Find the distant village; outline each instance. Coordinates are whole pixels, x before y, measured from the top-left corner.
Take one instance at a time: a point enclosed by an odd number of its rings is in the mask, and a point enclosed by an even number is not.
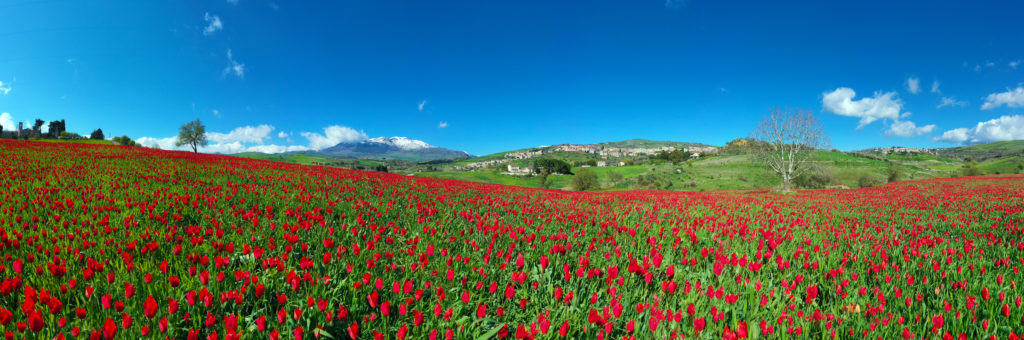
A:
[[[680,150],[688,154],[691,159],[699,158],[703,155],[718,153],[719,148],[711,146],[695,146],[680,148],[669,146],[646,148],[628,148],[608,147],[598,144],[561,144],[550,147],[532,150],[511,152],[504,154],[503,158],[476,162],[454,167],[458,171],[463,171],[495,167],[505,164],[505,174],[514,175],[529,175],[532,169],[524,165],[527,163],[516,161],[540,158],[547,154],[558,152],[569,152],[591,154],[601,158],[592,164],[597,167],[622,166],[628,164],[620,158],[629,157],[652,156],[665,152],[672,152]],[[592,165],[580,165],[584,168]]]

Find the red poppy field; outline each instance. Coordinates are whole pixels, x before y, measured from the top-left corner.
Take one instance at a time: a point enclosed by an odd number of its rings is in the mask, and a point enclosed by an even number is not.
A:
[[[1019,267],[1024,265],[1024,177],[1010,175],[911,181],[865,189],[809,191],[787,196],[763,190],[694,193],[643,191],[599,193],[561,192],[259,161],[231,157],[98,145],[44,143],[2,140],[0,144],[0,329],[7,339],[87,338],[92,339],[280,339],[364,338],[395,339],[565,338],[588,339],[898,338],[1013,339],[1024,329],[1023,284]]]

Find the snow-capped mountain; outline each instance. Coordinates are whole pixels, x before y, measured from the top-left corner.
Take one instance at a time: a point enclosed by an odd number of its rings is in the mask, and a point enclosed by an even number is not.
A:
[[[425,142],[405,137],[379,137],[355,142],[341,143],[329,148],[318,151],[318,153],[336,157],[370,158],[375,159],[385,158],[390,159],[400,159],[416,161],[423,161],[443,159],[455,159],[472,157],[467,152],[452,150],[433,146]]]
[[[383,137],[368,139],[367,142],[386,144],[395,146],[404,150],[414,150],[428,148],[433,148],[435,147],[425,142],[404,137]]]

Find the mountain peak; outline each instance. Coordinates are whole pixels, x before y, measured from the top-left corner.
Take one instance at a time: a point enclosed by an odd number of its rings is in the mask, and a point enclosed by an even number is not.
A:
[[[383,144],[397,147],[405,151],[431,148],[435,147],[422,141],[400,136],[390,137],[381,136],[376,138],[368,139],[367,142]]]

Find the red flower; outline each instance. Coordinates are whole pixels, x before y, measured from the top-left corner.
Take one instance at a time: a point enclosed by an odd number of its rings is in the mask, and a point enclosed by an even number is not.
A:
[[[41,315],[38,311],[34,311],[28,315],[28,320],[29,328],[34,332],[38,332],[43,329],[44,323]]]
[[[143,308],[144,316],[151,319],[154,318],[157,311],[159,307],[155,299],[150,295],[143,304]]]
[[[111,318],[107,318],[102,328],[103,336],[106,340],[114,339],[117,333],[117,326]]]
[[[347,328],[348,336],[352,339],[357,339],[359,334],[359,327],[358,323],[351,323]]]
[[[487,313],[487,305],[485,304],[479,304],[478,307],[476,311],[476,315],[478,318],[482,318],[486,317]]]

